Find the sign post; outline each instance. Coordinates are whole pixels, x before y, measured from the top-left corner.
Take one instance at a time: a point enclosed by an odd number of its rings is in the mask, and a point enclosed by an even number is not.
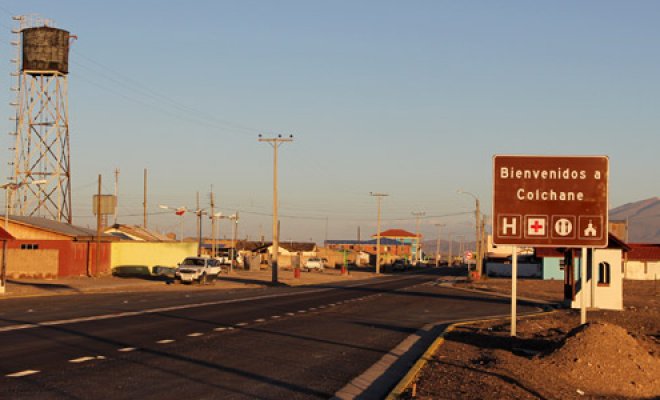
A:
[[[605,156],[533,156],[495,155],[493,161],[493,243],[497,245],[512,245],[514,249],[512,256],[512,286],[512,336],[515,336],[515,312],[517,261],[516,246],[567,248],[607,248],[608,236],[608,193],[609,159]],[[581,287],[582,297],[586,286]],[[584,260],[582,270],[587,269]],[[586,301],[581,301],[583,308]]]

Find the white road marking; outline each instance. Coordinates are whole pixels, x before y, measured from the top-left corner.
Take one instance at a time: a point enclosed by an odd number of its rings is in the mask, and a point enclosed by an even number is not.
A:
[[[196,337],[203,336],[203,333],[199,332],[194,332],[196,333],[191,333],[186,336],[190,337]]]
[[[219,328],[215,328],[214,331],[221,332],[225,331],[226,330],[228,329],[225,327],[217,327]]]
[[[279,315],[275,315],[270,317],[273,319],[277,319],[281,317]]]
[[[298,310],[300,311],[296,311],[299,313],[306,313],[306,310]]]
[[[294,316],[295,314],[290,312],[285,314],[288,316]]]
[[[71,324],[76,323],[95,321],[129,317],[153,314],[211,306],[236,303],[266,299],[297,296],[313,293],[320,293],[335,290],[331,288],[325,289],[313,289],[296,292],[257,296],[237,299],[232,299],[181,305],[149,309],[83,317],[69,319],[20,324],[0,327],[0,332],[6,332],[20,330]],[[363,282],[351,285],[343,286],[343,288],[351,288],[363,286],[373,285],[375,282]],[[390,279],[393,280],[407,280],[415,278],[413,277],[401,279]],[[388,281],[384,279],[377,283]],[[186,297],[191,297],[187,294]]]
[[[93,360],[103,360],[107,358],[104,356],[83,356],[85,357],[80,357],[75,359],[67,360],[71,363],[81,363]]]
[[[236,327],[240,327],[248,325],[248,323],[244,322],[240,323],[235,324]]]
[[[135,347],[125,347],[127,348],[122,348],[117,350],[117,351],[122,352],[132,352],[138,349],[134,348]]]
[[[7,377],[22,377],[31,375],[39,373],[41,371],[35,370],[25,370],[23,371],[22,371],[5,375]]]
[[[254,322],[265,322],[265,319],[261,318],[259,319],[254,320]]]
[[[314,311],[318,309],[316,308],[312,307],[308,309],[310,311]]]
[[[160,340],[155,343],[162,344],[167,344],[172,343],[176,340],[170,339],[162,339],[164,340]]]
[[[323,305],[322,305],[317,308],[322,309],[324,309],[328,307],[324,305]]]

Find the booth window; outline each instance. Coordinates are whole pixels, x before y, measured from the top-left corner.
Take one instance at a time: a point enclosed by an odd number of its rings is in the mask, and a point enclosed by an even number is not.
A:
[[[611,285],[610,284],[610,264],[606,262],[601,262],[600,264],[599,262],[599,267],[598,272],[599,270],[598,279],[598,285],[607,286]]]
[[[37,250],[39,247],[39,245],[37,244],[21,244],[21,249],[24,250]]]

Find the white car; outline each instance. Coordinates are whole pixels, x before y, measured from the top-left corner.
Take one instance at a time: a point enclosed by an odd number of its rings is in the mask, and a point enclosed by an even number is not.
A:
[[[303,269],[306,271],[314,270],[318,271],[323,272],[324,268],[324,263],[322,259],[318,257],[310,257],[305,263]]]
[[[219,261],[213,258],[199,257],[188,257],[175,269],[175,279],[184,283],[188,283],[197,282],[201,284],[212,283],[217,277],[221,271],[221,265]]]

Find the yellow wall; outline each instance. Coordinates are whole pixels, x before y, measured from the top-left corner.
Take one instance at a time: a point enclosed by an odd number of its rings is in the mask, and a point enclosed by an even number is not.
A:
[[[153,273],[152,267],[156,266],[163,266],[176,267],[185,257],[196,256],[198,246],[196,242],[116,242],[111,244],[112,249],[111,256],[111,268],[122,266],[146,266]]]

